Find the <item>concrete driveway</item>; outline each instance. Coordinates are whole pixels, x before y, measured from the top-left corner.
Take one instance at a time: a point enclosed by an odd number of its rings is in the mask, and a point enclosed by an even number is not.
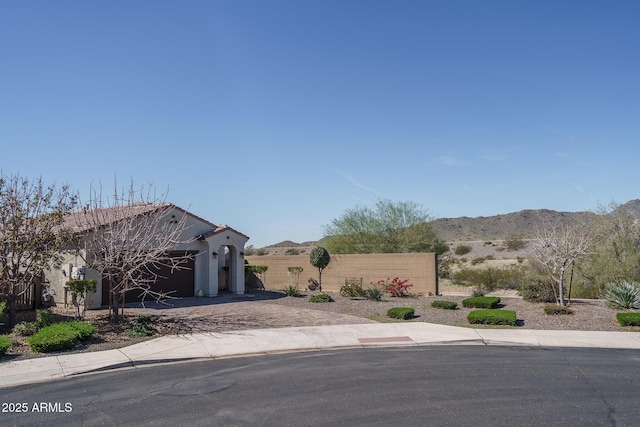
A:
[[[180,333],[216,332],[234,330],[274,328],[289,327],[378,323],[366,318],[322,311],[291,307],[265,303],[265,300],[283,297],[281,293],[262,291],[255,294],[236,295],[223,293],[213,298],[185,298],[169,300],[164,303],[151,302],[145,304],[144,309],[139,303],[127,304],[125,308],[125,314],[146,315],[165,317],[184,324],[186,329]]]

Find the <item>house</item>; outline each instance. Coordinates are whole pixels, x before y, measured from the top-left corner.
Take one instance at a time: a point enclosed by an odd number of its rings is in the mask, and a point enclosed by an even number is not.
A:
[[[108,305],[108,285],[99,272],[85,267],[85,259],[92,252],[88,246],[92,244],[91,233],[102,233],[112,225],[126,218],[136,221],[151,221],[152,215],[160,215],[167,224],[184,222],[184,228],[180,228],[180,236],[176,241],[181,242],[170,248],[168,256],[187,253],[193,255],[180,270],[173,270],[163,266],[152,286],[153,290],[171,293],[174,297],[216,296],[221,290],[243,295],[245,289],[244,266],[244,247],[249,237],[226,225],[217,225],[195,215],[177,206],[168,203],[156,204],[142,203],[140,204],[91,210],[85,209],[68,215],[65,219],[65,225],[73,230],[74,234],[79,237],[81,244],[79,250],[67,253],[61,269],[45,271],[43,279],[53,303],[57,305],[69,303],[70,298],[65,287],[66,282],[73,278],[96,279],[98,288],[93,295],[89,295],[85,303],[88,309]],[[135,300],[136,296],[131,292],[127,292],[127,302]],[[155,233],[163,233],[162,228],[156,228]]]

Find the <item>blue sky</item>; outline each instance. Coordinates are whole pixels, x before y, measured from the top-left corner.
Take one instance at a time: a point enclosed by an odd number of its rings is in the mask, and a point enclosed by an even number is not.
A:
[[[594,210],[598,205],[640,198],[640,143],[640,2],[630,1],[498,1],[252,0],[208,1],[38,1],[4,0],[0,2],[0,170],[72,185],[85,195],[92,182],[111,187],[115,176],[120,183],[152,184],[162,190],[169,188],[169,200],[217,223],[226,223],[252,237],[249,243],[259,247],[288,239],[300,242],[322,238],[323,226],[355,205],[372,205],[379,198],[417,201],[435,217],[484,216],[541,208],[565,211]]]

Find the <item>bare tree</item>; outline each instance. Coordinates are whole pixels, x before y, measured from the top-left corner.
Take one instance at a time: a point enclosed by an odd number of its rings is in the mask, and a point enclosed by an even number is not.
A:
[[[44,270],[61,267],[63,248],[67,246],[72,238],[71,230],[65,226],[64,219],[66,214],[71,212],[77,201],[68,185],[58,186],[54,184],[45,186],[41,178],[34,180],[18,176],[4,176],[0,174],[0,299],[7,299],[9,308],[9,327],[15,326],[17,301],[30,290],[35,281],[41,278]]]
[[[564,297],[565,289],[565,283],[569,269],[573,267],[576,260],[580,257],[587,254],[589,250],[598,240],[598,235],[585,224],[571,223],[557,221],[553,223],[546,222],[537,230],[536,235],[531,244],[530,253],[533,259],[539,262],[547,272],[553,284],[556,295],[557,305],[567,305]]]
[[[173,271],[187,268],[186,261],[194,256],[185,252],[175,253],[182,246],[192,239],[185,238],[186,222],[186,212],[165,201],[167,193],[158,195],[153,187],[136,189],[132,182],[128,189],[118,191],[116,182],[113,197],[103,197],[102,191],[92,187],[89,203],[79,212],[74,215],[77,229],[83,236],[81,252],[88,267],[101,273],[103,280],[103,286],[108,286],[110,317],[113,322],[118,323],[124,311],[125,294],[133,291],[137,297],[159,301],[171,296],[153,289],[153,285],[159,277],[160,267],[168,267]]]

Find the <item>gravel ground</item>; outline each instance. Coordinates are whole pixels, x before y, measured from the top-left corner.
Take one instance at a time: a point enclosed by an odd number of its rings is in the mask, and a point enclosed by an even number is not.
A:
[[[393,321],[386,317],[386,312],[389,308],[401,306],[414,308],[416,317],[411,321],[433,323],[465,327],[471,327],[467,320],[467,316],[472,309],[462,307],[462,300],[469,297],[460,295],[448,295],[437,297],[388,298],[380,302],[344,298],[339,295],[331,294],[336,301],[332,303],[310,303],[308,297],[289,297],[265,301],[270,304],[280,304],[300,308],[322,310],[366,318],[382,322]],[[606,307],[603,301],[589,300],[572,301],[570,307],[575,314],[569,315],[546,315],[543,310],[544,304],[525,302],[522,298],[501,296],[501,308],[516,311],[518,321],[518,328],[527,329],[614,331],[640,331],[640,327],[620,327],[616,320],[616,311]],[[447,310],[432,308],[430,303],[435,300],[446,300],[455,302],[459,305],[457,310]]]
[[[89,311],[86,319],[98,327],[98,331],[92,343],[76,348],[71,352],[86,352],[106,350],[131,345],[150,338],[129,338],[125,332],[137,314],[149,315],[160,335],[167,335],[213,331],[220,332],[224,331],[302,326],[380,322],[395,322],[386,316],[387,309],[394,307],[414,307],[416,316],[411,322],[425,322],[464,327],[471,327],[466,318],[472,309],[462,307],[461,301],[469,296],[469,289],[451,286],[443,290],[444,296],[430,297],[387,298],[379,302],[342,297],[336,293],[331,294],[335,301],[330,303],[312,303],[308,301],[312,293],[297,297],[288,297],[279,292],[259,291],[247,298],[231,301],[221,299],[201,300],[202,306],[187,306],[181,309],[176,308],[146,312],[140,309],[127,309],[125,321],[115,326],[109,322],[104,311]],[[616,321],[616,311],[606,307],[603,301],[593,300],[572,300],[570,307],[575,314],[569,315],[544,315],[543,304],[527,302],[515,296],[513,292],[504,292],[496,296],[501,296],[501,308],[516,311],[519,329],[614,331],[640,332],[640,327],[620,327]],[[32,353],[23,337],[13,337],[15,345],[1,358],[0,362],[52,355]],[[430,303],[435,300],[446,300],[458,303],[457,310],[447,310],[432,308]],[[71,319],[71,312],[58,311],[58,320]],[[479,324],[472,327],[486,327]],[[20,320],[34,320],[27,318]]]

